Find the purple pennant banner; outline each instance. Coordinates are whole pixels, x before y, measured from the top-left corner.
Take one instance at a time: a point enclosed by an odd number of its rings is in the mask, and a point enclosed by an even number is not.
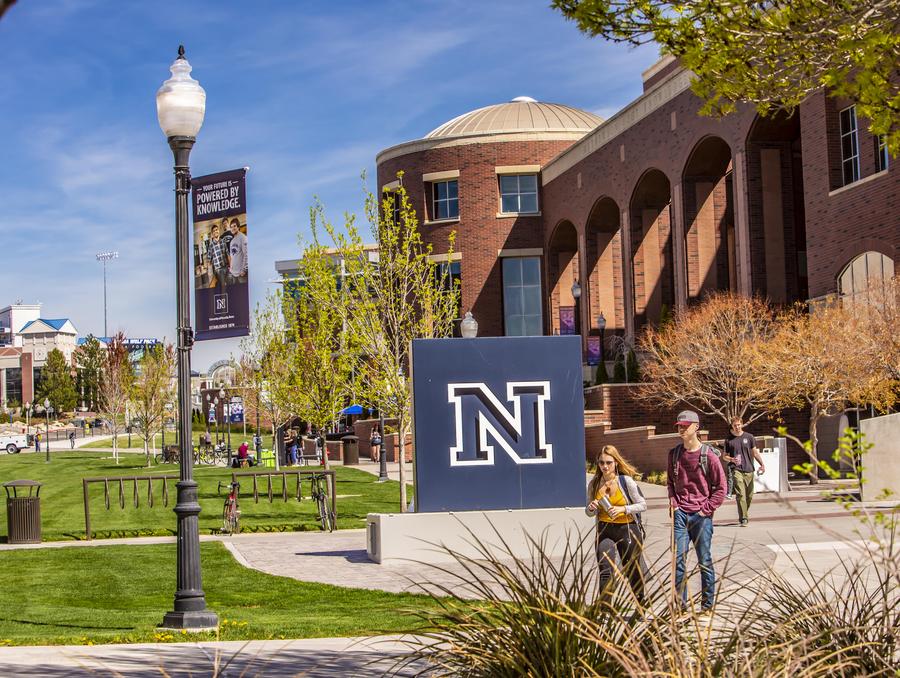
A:
[[[601,353],[600,348],[600,336],[587,336],[586,361],[588,365],[599,365]]]
[[[576,334],[575,319],[575,306],[559,306],[560,335],[572,335]]]
[[[245,168],[205,176],[192,179],[194,236],[193,247],[193,264],[195,279],[195,312],[196,340],[207,340],[249,335],[249,298],[247,220]]]

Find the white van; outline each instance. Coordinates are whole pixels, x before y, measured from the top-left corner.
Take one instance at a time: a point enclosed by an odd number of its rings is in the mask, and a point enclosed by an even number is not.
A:
[[[28,447],[27,436],[24,434],[4,433],[0,435],[0,450],[4,450],[10,454],[17,453]]]

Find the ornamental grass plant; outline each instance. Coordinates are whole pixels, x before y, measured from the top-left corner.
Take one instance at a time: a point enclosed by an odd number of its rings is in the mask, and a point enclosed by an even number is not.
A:
[[[729,676],[812,678],[822,676],[895,676],[900,665],[900,560],[892,532],[882,537],[825,575],[817,574],[803,558],[793,562],[791,570],[746,573],[739,562],[740,580],[730,580],[728,562],[717,564],[718,592],[714,613],[705,616],[693,602],[685,612],[673,602],[672,567],[667,555],[650,564],[645,606],[639,605],[622,574],[617,572],[605,593],[598,590],[593,534],[572,540],[562,555],[552,555],[544,538],[529,541],[530,557],[517,559],[498,533],[490,545],[469,533],[474,555],[445,549],[453,565],[438,567],[427,588],[436,603],[430,610],[417,613],[426,629],[408,640],[410,653],[396,659],[395,672],[405,671],[416,662],[428,663],[428,668],[416,675],[509,678],[525,676],[581,677],[684,676],[702,678]]]

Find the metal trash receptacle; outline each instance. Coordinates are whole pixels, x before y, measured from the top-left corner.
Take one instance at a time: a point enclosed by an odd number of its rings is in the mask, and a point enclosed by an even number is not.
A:
[[[42,483],[30,480],[16,480],[2,484],[7,494],[6,506],[7,514],[7,537],[8,543],[20,544],[25,543],[41,543],[40,489]],[[26,487],[29,493],[24,494]]]
[[[358,445],[359,437],[352,435],[342,437],[343,452],[342,456],[344,465],[359,465],[359,449]]]

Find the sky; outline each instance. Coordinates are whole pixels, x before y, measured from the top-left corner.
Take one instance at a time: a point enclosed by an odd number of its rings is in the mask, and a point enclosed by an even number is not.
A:
[[[221,1],[21,0],[0,20],[0,43],[4,55],[0,75],[0,307],[17,302],[43,304],[43,318],[69,317],[82,336],[103,334],[103,277],[95,253],[115,249],[120,257],[108,264],[108,328],[135,337],[175,338],[173,158],[156,119],[155,98],[181,43],[207,98],[206,117],[190,159],[194,177],[247,166],[251,306],[275,286],[274,260],[299,258],[299,240],[308,230],[310,204],[320,198],[332,222],[341,223],[345,212],[363,213],[365,171],[369,190],[374,188],[375,156],[382,149],[417,138],[464,112],[521,96],[578,107],[607,118],[642,93],[641,73],[658,59],[655,47],[632,48],[585,37],[543,0],[515,0],[415,2]],[[238,339],[198,342],[193,350],[192,368],[204,372],[212,362],[239,354]]]

